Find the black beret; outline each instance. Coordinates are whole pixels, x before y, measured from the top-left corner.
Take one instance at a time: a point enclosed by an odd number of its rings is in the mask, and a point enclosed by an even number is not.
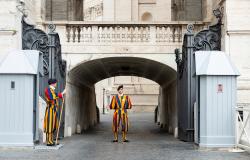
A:
[[[122,87],[123,89],[123,85],[119,85],[117,89],[118,92]]]
[[[57,83],[57,80],[55,79],[49,79],[48,82],[49,85]]]

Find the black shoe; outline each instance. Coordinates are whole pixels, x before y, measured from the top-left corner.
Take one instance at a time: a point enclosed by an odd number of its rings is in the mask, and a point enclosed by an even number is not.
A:
[[[54,144],[47,144],[47,146],[54,146]]]
[[[118,142],[118,140],[114,140],[111,142]]]
[[[128,142],[130,141],[126,139],[124,140],[122,141],[124,142]]]

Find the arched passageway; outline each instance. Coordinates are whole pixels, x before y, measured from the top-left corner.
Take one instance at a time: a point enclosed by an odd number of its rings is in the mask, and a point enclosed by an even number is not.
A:
[[[78,64],[77,66],[70,70],[67,76],[67,94],[65,116],[65,136],[69,136],[75,133],[77,124],[79,124],[84,131],[91,126],[95,125],[97,122],[96,110],[96,106],[95,83],[107,78],[117,76],[137,76],[146,78],[154,81],[160,85],[160,92],[158,104],[159,116],[159,120],[162,126],[168,129],[170,133],[174,133],[177,129],[177,119],[176,96],[176,71],[172,68],[165,64],[152,60],[144,58],[134,57],[111,57],[107,58],[104,58],[92,60]]]

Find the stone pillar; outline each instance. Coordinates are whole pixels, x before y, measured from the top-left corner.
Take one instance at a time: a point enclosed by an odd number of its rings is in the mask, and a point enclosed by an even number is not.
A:
[[[213,12],[213,0],[206,0],[202,1],[202,7],[203,21],[210,22],[214,16],[213,15],[212,10]]]
[[[74,11],[74,20],[78,21],[82,21],[83,19],[83,0],[75,0],[75,3],[73,4],[75,4],[73,9]]]
[[[172,20],[179,21],[198,21],[203,19],[202,16],[202,1],[200,0],[184,0],[186,1],[180,0],[172,0],[172,11],[173,17],[172,15]]]
[[[45,22],[46,12],[46,4],[45,2],[47,1],[43,0],[37,0],[35,3],[34,7],[35,11],[35,20],[37,24],[41,25],[44,20]],[[39,26],[40,28],[42,27],[40,26]]]
[[[131,15],[132,11],[132,0],[115,0],[115,21],[131,21],[132,17]]]
[[[156,15],[153,15],[153,19],[156,21],[171,21],[171,1],[169,0],[157,0],[156,7]]]
[[[114,3],[115,5],[114,0],[103,0],[103,21],[114,21],[115,17],[114,14],[115,16],[115,10]]]
[[[238,68],[241,75],[238,79],[237,84],[238,88],[237,93],[237,103],[246,104],[250,104],[250,98],[249,100],[250,92],[250,72],[249,55],[250,45],[249,47],[250,41],[250,32],[249,28],[250,24],[249,18],[250,12],[249,5],[250,7],[250,1],[246,0],[242,1],[234,0],[226,0],[224,6],[225,13],[224,17],[226,18],[226,24],[225,22],[226,28],[226,43],[225,45],[226,51],[229,55],[236,66]]]
[[[132,14],[131,12],[132,16],[131,19],[132,17],[131,21],[136,21],[134,22],[139,21],[139,16],[138,18],[139,13],[138,6],[139,8],[138,3],[139,3],[138,0],[132,0]]]
[[[74,0],[68,0],[67,5],[67,11],[68,13],[67,17],[68,21],[72,21],[74,17],[74,6],[73,8],[74,4]]]
[[[47,0],[45,5],[46,7],[46,19],[47,21],[56,20],[67,20],[68,16],[68,1],[66,0]],[[39,7],[38,11],[40,9]]]
[[[46,10],[45,11],[45,19],[49,21],[53,20],[52,19],[52,0],[46,0],[45,5]]]
[[[19,11],[18,12],[17,5],[20,9],[24,8],[15,0],[3,0],[1,1],[0,2],[1,9],[0,14],[0,41],[1,47],[0,45],[1,51],[0,55],[1,53],[5,53],[11,51],[9,50],[17,49],[21,49],[22,47],[22,30],[21,19],[23,14]]]

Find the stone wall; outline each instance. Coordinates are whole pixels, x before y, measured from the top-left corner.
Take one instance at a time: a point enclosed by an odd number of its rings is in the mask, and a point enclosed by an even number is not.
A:
[[[46,0],[46,4],[45,2],[46,8],[46,20],[49,21],[53,20],[54,21],[70,20],[77,21],[82,21],[83,19],[83,1],[81,0]]]
[[[176,86],[176,81],[173,82],[167,86],[161,86],[160,90],[159,101],[159,109],[158,107],[159,113],[159,121],[161,128],[162,128],[166,129],[169,133],[175,135],[176,138],[178,135],[177,130],[178,132],[177,126],[178,128],[178,120],[177,103],[176,105],[177,100],[176,93],[177,93]]]
[[[46,0],[46,20],[50,20],[48,21],[55,20],[66,20],[68,19],[67,6],[68,8],[67,0]]]
[[[146,14],[150,14],[153,18],[149,21],[171,21],[171,2],[164,0],[125,0],[127,1],[121,0],[90,0],[84,1],[78,0],[46,0],[46,20],[62,20],[73,20],[80,21],[84,20],[89,21],[144,21],[142,17]],[[194,5],[189,3],[188,3],[188,5]]]
[[[0,11],[0,46],[1,52],[0,54],[2,54],[14,49],[21,49],[21,18],[22,14],[17,10],[16,6],[19,5],[16,1],[17,0],[10,0],[8,1],[0,1],[1,10]]]
[[[103,104],[103,94],[104,96],[104,105],[105,107],[109,105],[112,97],[113,95],[117,94],[117,88],[120,84],[124,85],[124,94],[129,95],[131,98],[132,104],[133,106],[131,112],[154,112],[155,108],[158,104],[159,86],[158,84],[152,81],[145,78],[133,76],[116,76],[118,77],[113,77],[99,82],[95,85],[97,101],[97,105],[100,109],[102,112]],[[103,88],[105,88],[104,95],[103,92]]]
[[[72,83],[68,78],[67,83],[67,94],[66,98],[65,119],[65,129],[64,136],[66,137],[76,133],[77,131],[77,125],[81,126],[80,127],[81,132],[83,132],[91,127],[93,127],[97,122],[97,116],[96,103],[94,86],[90,87],[87,87],[81,86],[75,83]]]
[[[201,21],[203,20],[202,5],[202,4],[206,2],[207,1],[197,0],[172,0],[172,5],[171,10],[172,8],[172,14],[171,16],[173,21]]]
[[[249,30],[250,23],[249,18],[250,20],[250,1],[246,0],[239,1],[237,0],[229,0],[225,2],[226,9],[225,7],[226,13],[226,26],[225,30],[226,34],[225,37],[226,41],[225,43],[226,47],[226,51],[229,55],[234,63],[235,63],[241,74],[241,75],[238,79],[238,103],[250,103],[249,94],[250,96],[250,69],[249,64],[250,56],[249,51],[250,53],[250,28]]]
[[[209,22],[214,25],[217,21],[212,12],[213,10],[219,8],[223,8],[222,31],[222,50],[226,52],[230,57],[233,62],[239,70],[241,74],[238,78],[238,84],[237,82],[238,87],[237,96],[238,100],[237,101],[238,104],[249,104],[250,102],[249,98],[250,92],[250,86],[249,88],[250,80],[250,73],[249,62],[250,58],[249,54],[250,46],[249,48],[250,40],[250,32],[249,28],[250,24],[250,12],[249,8],[250,4],[250,1],[246,0],[239,1],[237,0],[205,0],[203,4],[203,9],[207,14],[202,16],[204,16],[204,21]]]
[[[249,48],[250,40],[250,33],[249,29],[250,21],[249,22],[250,16],[250,9],[249,11],[250,1],[245,0],[241,1],[233,0],[216,0],[209,4],[210,11],[211,10],[223,7],[224,8],[223,12],[222,29],[222,50],[226,52],[231,58],[233,62],[239,70],[241,74],[238,78],[238,84],[237,99],[238,97],[237,103],[240,104],[250,103],[249,97],[250,93],[250,86],[249,88],[250,81],[250,75],[249,62],[248,62],[250,58],[249,54],[250,46]],[[207,18],[211,23],[215,23],[216,21],[215,17],[210,13]]]
[[[29,16],[25,19],[31,24],[41,24],[44,19],[45,5],[45,0],[24,0],[24,5],[22,6],[20,2],[16,0],[7,0],[5,1],[0,1],[1,10],[0,11],[0,35],[1,53],[5,53],[11,50],[17,49],[21,49],[22,47],[22,23],[21,25],[22,16],[23,14],[17,9],[25,9],[24,13],[25,13]]]
[[[103,15],[103,0],[85,0],[83,5],[84,7],[84,11],[83,9],[84,15],[84,21],[102,21]]]

